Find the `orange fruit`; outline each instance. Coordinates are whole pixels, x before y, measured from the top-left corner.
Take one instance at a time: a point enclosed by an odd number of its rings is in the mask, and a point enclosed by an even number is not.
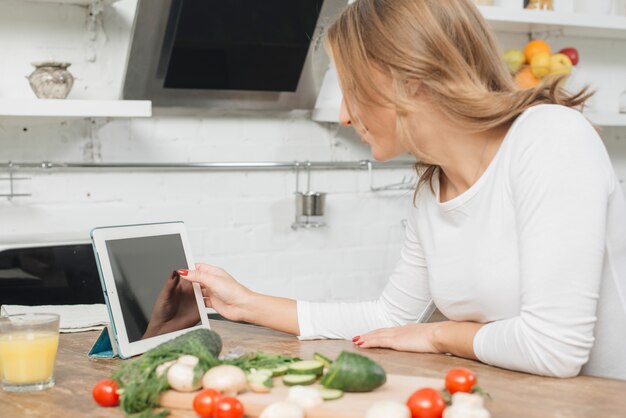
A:
[[[530,63],[533,56],[537,53],[542,52],[547,53],[549,57],[552,53],[550,47],[545,40],[536,39],[531,41],[527,43],[524,49],[524,54],[528,63]]]
[[[540,82],[538,78],[534,75],[530,67],[525,67],[519,71],[515,77],[515,81],[517,85],[520,89],[527,89],[536,87]]]

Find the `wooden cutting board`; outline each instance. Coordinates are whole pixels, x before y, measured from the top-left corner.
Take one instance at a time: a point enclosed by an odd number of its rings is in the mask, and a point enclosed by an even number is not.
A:
[[[345,393],[343,397],[337,400],[327,401],[322,405],[305,411],[306,418],[363,418],[368,409],[374,402],[382,400],[394,400],[404,403],[415,390],[424,387],[443,388],[443,380],[414,376],[388,375],[386,384],[372,392],[364,393]],[[275,387],[268,393],[263,394],[248,392],[237,396],[244,406],[246,417],[255,418],[259,417],[264,408],[272,403],[286,400],[289,388],[284,386],[280,378],[274,378]],[[192,409],[193,400],[196,393],[184,393],[172,391],[165,391],[160,398],[160,405],[166,408],[179,409]]]

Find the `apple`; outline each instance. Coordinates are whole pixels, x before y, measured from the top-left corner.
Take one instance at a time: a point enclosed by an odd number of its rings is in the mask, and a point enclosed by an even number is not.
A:
[[[551,57],[549,53],[545,52],[540,52],[533,55],[530,63],[531,65],[530,67],[532,72],[539,80],[550,73]]]
[[[573,64],[569,57],[562,53],[558,53],[551,56],[550,61],[550,75],[567,75],[571,74]]]
[[[570,47],[562,49],[558,53],[566,55],[574,66],[578,64],[579,60],[579,54],[576,48]]]
[[[508,68],[510,73],[514,75],[519,71],[526,61],[524,53],[518,49],[508,49],[503,55],[504,60]]]

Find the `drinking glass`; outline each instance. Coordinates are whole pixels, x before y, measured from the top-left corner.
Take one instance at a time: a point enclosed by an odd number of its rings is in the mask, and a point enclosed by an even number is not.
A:
[[[54,368],[59,339],[59,314],[30,313],[26,314],[10,315],[0,317],[0,385],[3,390],[11,392],[26,392],[43,390],[54,386]]]

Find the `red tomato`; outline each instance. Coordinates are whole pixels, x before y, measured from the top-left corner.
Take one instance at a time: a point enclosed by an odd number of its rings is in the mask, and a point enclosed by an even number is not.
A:
[[[222,397],[218,402],[214,418],[243,418],[244,414],[244,408],[240,401],[233,397]]]
[[[439,391],[432,388],[424,388],[416,391],[408,398],[407,405],[411,412],[413,418],[441,418],[444,410],[446,406],[442,395]]]
[[[463,368],[457,368],[449,371],[445,378],[445,387],[451,395],[457,392],[470,392],[476,383],[476,377],[473,372],[467,369]]]
[[[193,407],[197,415],[202,418],[213,418],[215,413],[217,404],[221,397],[220,392],[216,390],[208,388],[200,391],[195,397],[193,403]]]
[[[119,405],[119,394],[117,393],[118,389],[117,383],[112,379],[103,379],[95,384],[92,390],[92,395],[95,401],[101,406],[107,407]]]

